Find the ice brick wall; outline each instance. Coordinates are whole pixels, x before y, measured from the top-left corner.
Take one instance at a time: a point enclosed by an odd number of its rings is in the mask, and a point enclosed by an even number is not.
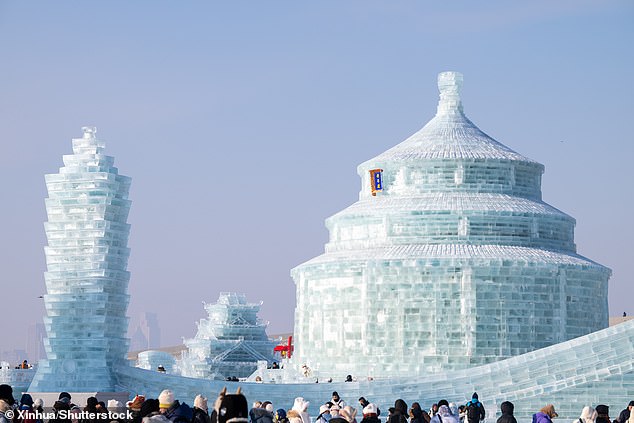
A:
[[[328,383],[286,383],[282,384],[240,383],[184,378],[128,367],[118,367],[119,390],[127,390],[133,395],[137,393],[155,397],[165,388],[173,389],[179,399],[189,402],[200,392],[214,399],[223,386],[228,386],[228,392],[241,387],[249,402],[269,400],[273,402],[274,408],[291,408],[294,397],[301,396],[310,401],[309,413],[313,418],[318,415],[319,405],[330,399],[332,391],[336,390],[349,404],[355,406],[360,395],[377,404],[386,413],[381,416],[384,420],[388,407],[393,406],[395,399],[402,398],[410,405],[413,400],[428,408],[442,398],[457,404],[465,403],[474,391],[478,392],[488,412],[486,422],[494,422],[499,415],[499,404],[508,400],[515,404],[515,414],[519,422],[530,421],[531,415],[548,403],[554,403],[558,412],[560,421],[572,421],[578,418],[584,405],[608,404],[613,415],[621,411],[634,396],[634,319],[576,339],[493,363],[467,369],[433,374],[384,379],[365,380],[349,383],[340,382]]]
[[[460,94],[462,75],[453,71],[439,74],[440,98],[437,115],[415,135],[358,167],[362,187],[358,201],[325,221],[330,234],[325,253],[291,270],[296,283],[297,303],[295,315],[296,365],[306,364],[323,376],[342,377],[348,374],[359,376],[387,377],[424,374],[488,363],[568,340],[608,326],[607,284],[611,270],[577,254],[574,239],[574,219],[541,200],[542,165],[517,153],[485,134],[464,115]],[[382,169],[382,190],[372,190],[375,169]]]
[[[72,140],[73,154],[63,156],[64,165],[57,174],[45,175],[48,194],[46,205],[48,220],[45,224],[48,245],[45,249],[47,268],[45,279],[47,293],[44,297],[46,312],[44,320],[47,337],[44,342],[48,358],[40,362],[30,390],[43,392],[54,391],[110,391],[114,389],[113,367],[124,360],[128,350],[128,342],[124,337],[127,331],[127,316],[129,273],[126,269],[129,255],[128,241],[129,227],[127,220],[130,204],[128,197],[130,178],[118,174],[113,157],[104,155],[104,143],[95,137],[96,128],[86,127],[82,138]]]

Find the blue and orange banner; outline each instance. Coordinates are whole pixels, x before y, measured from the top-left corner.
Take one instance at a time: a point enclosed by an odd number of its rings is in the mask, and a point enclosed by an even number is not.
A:
[[[372,195],[375,196],[377,192],[383,190],[382,175],[383,170],[381,169],[373,169],[369,171],[371,176],[371,183]]]

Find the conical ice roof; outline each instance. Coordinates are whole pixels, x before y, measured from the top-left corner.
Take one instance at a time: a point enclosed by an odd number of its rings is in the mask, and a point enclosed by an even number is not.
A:
[[[441,72],[438,77],[438,85],[440,93],[440,98],[436,115],[420,130],[401,143],[360,165],[360,169],[364,170],[376,163],[380,163],[400,161],[413,161],[423,159],[465,159],[484,160],[488,159],[509,160],[536,163],[495,140],[481,130],[465,116],[460,96],[460,91],[464,76],[458,72]]]

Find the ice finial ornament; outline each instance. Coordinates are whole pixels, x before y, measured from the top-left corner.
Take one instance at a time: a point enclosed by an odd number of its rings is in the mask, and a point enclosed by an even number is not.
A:
[[[83,138],[95,138],[95,135],[97,131],[97,129],[96,127],[88,126],[84,126],[86,127],[82,127],[83,134]]]
[[[463,109],[460,96],[460,91],[463,81],[463,76],[460,72],[446,71],[438,74],[438,86],[440,93],[440,98],[437,110],[437,115],[446,114],[463,114]]]

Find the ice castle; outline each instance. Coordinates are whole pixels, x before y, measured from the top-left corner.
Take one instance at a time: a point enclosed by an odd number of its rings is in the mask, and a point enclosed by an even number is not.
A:
[[[48,194],[46,205],[48,220],[45,226],[48,245],[45,249],[47,268],[45,279],[47,293],[44,297],[46,316],[44,320],[47,336],[44,343],[48,359],[40,362],[30,388],[34,392],[61,392],[115,391],[116,378],[112,369],[125,362],[128,349],[126,312],[127,308],[129,273],[126,269],[129,255],[128,240],[130,226],[126,223],[130,206],[128,196],[131,178],[119,175],[113,157],[103,154],[105,145],[95,137],[96,128],[84,127],[82,138],[72,140],[73,154],[63,156],[64,165],[57,174],[45,175]]]
[[[258,361],[272,362],[275,343],[269,340],[266,333],[267,324],[256,317],[262,304],[248,303],[244,294],[230,293],[223,292],[216,303],[204,305],[208,315],[208,319],[200,319],[195,337],[184,341],[185,345],[188,349],[184,354],[179,364],[183,376],[223,380],[228,377],[247,377],[256,370]]]
[[[513,357],[608,327],[608,304],[607,293],[609,269],[577,254],[574,239],[574,219],[542,201],[541,182],[544,166],[517,153],[483,133],[464,115],[460,94],[463,76],[456,72],[442,72],[438,78],[440,97],[436,116],[410,138],[357,167],[362,181],[359,201],[325,221],[330,234],[325,253],[291,270],[298,290],[295,318],[296,360],[331,376],[340,378],[347,374],[377,377],[419,375],[471,367]]]

